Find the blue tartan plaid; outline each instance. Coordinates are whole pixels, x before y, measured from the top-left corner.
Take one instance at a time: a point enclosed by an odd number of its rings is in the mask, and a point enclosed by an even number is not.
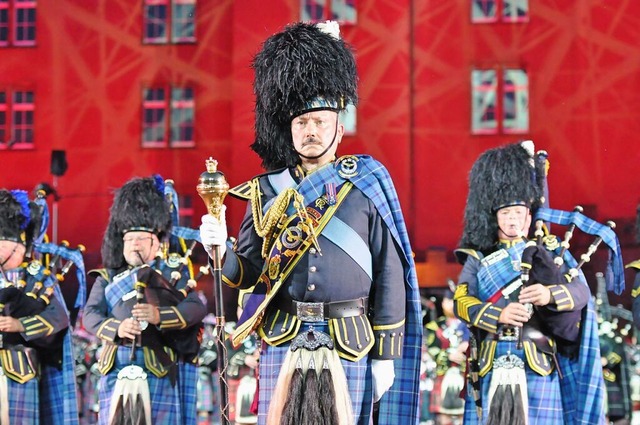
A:
[[[604,402],[606,395],[606,391],[603,379],[597,321],[594,303],[592,298],[583,313],[581,325],[582,332],[579,355],[574,360],[559,355],[559,361],[564,377],[561,381],[562,395],[565,414],[565,424],[570,425],[582,425],[605,424]]]
[[[369,425],[372,407],[371,402],[372,397],[371,380],[369,371],[370,365],[366,357],[357,362],[348,361],[341,359],[341,363],[346,376],[354,415],[354,423],[361,425]],[[266,423],[268,409],[279,374],[290,346],[286,344],[274,347],[264,344],[260,355],[260,362],[258,418],[258,425],[271,425]],[[306,324],[300,329],[299,333],[305,332],[311,326],[316,330],[328,333],[328,327],[326,322],[317,322],[313,324]],[[403,422],[395,422],[399,424]]]
[[[6,377],[9,403],[9,418],[11,424],[22,424],[37,425],[40,423],[39,412],[39,406],[40,402],[39,398],[38,383],[38,379],[33,379],[23,384],[20,384]]]
[[[172,386],[169,378],[158,378],[154,375],[145,369],[147,376],[147,381],[149,388],[151,403],[151,423],[155,425],[174,425],[182,423],[182,416],[180,402],[179,385]],[[106,375],[101,378],[99,386],[99,425],[109,425],[108,421],[111,402],[111,397],[116,383],[118,371],[127,365],[134,364],[144,368],[144,355],[142,349],[136,349],[136,360],[131,363],[130,358],[131,348],[120,345],[117,352],[115,364],[113,369]]]
[[[407,292],[406,309],[405,334],[402,359],[395,360],[395,379],[393,385],[380,401],[378,425],[417,424],[419,420],[419,378],[422,336],[421,307],[415,266],[407,232],[399,201],[390,176],[382,164],[368,156],[358,156],[360,173],[351,180],[353,184],[370,198],[404,252],[406,265],[405,274],[406,294]],[[369,173],[376,178],[368,177]]]
[[[179,370],[179,378],[178,382],[182,409],[182,425],[192,425],[197,423],[197,383],[198,379],[197,372],[197,366],[191,363],[186,363],[180,360],[178,364]]]
[[[539,208],[534,219],[541,219],[549,222],[566,226],[573,223],[581,230],[588,234],[600,236],[609,249],[609,258],[605,275],[608,291],[613,291],[619,296],[624,290],[625,286],[624,269],[620,246],[618,239],[614,231],[609,227],[601,224],[585,216],[579,212],[570,212],[546,208]]]
[[[393,387],[381,398],[378,425],[417,424],[419,420],[419,376],[422,338],[421,307],[414,261],[407,231],[398,197],[390,175],[382,164],[368,155],[358,155],[358,173],[349,180],[372,201],[399,246],[403,249],[405,268],[405,280],[407,297],[406,304],[405,334],[403,352],[403,358],[395,360],[395,378]],[[336,180],[336,173],[325,169],[321,169],[308,176],[309,183],[300,183],[299,192],[307,199],[316,199],[324,194],[325,184]],[[335,167],[339,167],[339,162],[336,162]]]
[[[68,261],[73,261],[76,271],[76,276],[79,286],[74,306],[81,308],[84,304],[86,300],[86,276],[84,262],[82,252],[78,249],[70,248],[50,243],[34,243],[34,250],[41,254],[61,255],[59,256]]]
[[[47,366],[43,366],[40,383],[41,413],[42,421],[50,425],[65,425],[69,424],[73,425],[79,423],[79,417],[77,395],[77,383],[75,375],[75,361],[73,357],[73,351],[71,337],[72,330],[69,328],[64,336],[63,345],[62,370],[59,370],[55,367]],[[69,316],[62,293],[58,285],[56,285],[54,293]],[[39,350],[39,356],[47,355],[44,350]]]

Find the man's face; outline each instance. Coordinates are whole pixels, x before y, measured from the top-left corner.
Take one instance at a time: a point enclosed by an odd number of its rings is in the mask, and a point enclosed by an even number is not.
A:
[[[502,208],[496,213],[499,230],[498,231],[498,237],[502,240],[512,240],[520,238],[527,235],[531,222],[531,217],[529,209],[526,206],[519,205]]]
[[[126,233],[123,238],[124,246],[123,251],[123,255],[127,263],[132,266],[139,266],[147,263],[154,258],[160,247],[160,243],[157,236],[155,234],[143,231],[132,231]]]
[[[325,110],[306,113],[296,117],[292,120],[291,129],[294,147],[298,154],[300,154],[303,166],[320,166],[329,162],[334,159],[338,145],[341,141],[344,130],[343,125],[338,122],[337,112]],[[331,144],[335,136],[335,143]]]
[[[20,266],[24,259],[26,248],[23,244],[17,242],[5,240],[0,240],[0,267],[4,270],[9,270],[14,269]]]

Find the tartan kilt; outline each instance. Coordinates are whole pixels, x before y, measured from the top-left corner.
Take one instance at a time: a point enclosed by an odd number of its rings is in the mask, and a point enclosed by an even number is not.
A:
[[[516,342],[498,341],[494,359],[510,352],[523,360],[525,364],[529,408],[528,413],[528,425],[545,424],[564,424],[564,417],[560,384],[560,380],[556,369],[548,376],[544,377],[537,374],[528,366],[523,350],[516,349]],[[486,422],[489,409],[489,403],[488,396],[491,379],[493,372],[489,371],[481,380],[482,408],[482,422],[478,417],[476,411],[476,405],[472,395],[472,391],[467,391],[463,424],[468,425],[481,424]]]
[[[371,423],[372,403],[373,396],[371,382],[370,363],[367,356],[357,362],[352,362],[340,359],[343,368],[348,382],[348,388],[351,399],[354,416],[354,423],[361,425],[367,425]],[[281,367],[289,350],[289,343],[273,347],[263,342],[260,357],[259,378],[258,413],[258,425],[266,425],[267,415],[272,393],[276,385]],[[306,332],[310,326],[316,330],[328,333],[327,322],[318,322],[310,324],[303,323],[299,333]]]
[[[102,376],[99,385],[99,425],[108,425],[111,402],[111,398],[117,379],[118,372],[126,366],[133,364],[137,365],[143,368],[147,374],[147,381],[149,389],[151,404],[151,423],[155,425],[173,425],[182,423],[182,418],[179,389],[179,384],[172,386],[169,378],[158,378],[150,372],[146,370],[144,362],[144,354],[141,348],[136,349],[136,358],[134,362],[130,361],[131,347],[119,346],[117,351],[114,365],[112,370],[106,375]]]
[[[178,378],[182,417],[182,425],[192,425],[197,423],[197,389],[198,373],[197,366],[192,363],[186,363],[182,361],[178,361]]]
[[[38,379],[32,379],[23,384],[18,383],[6,377],[9,402],[9,419],[11,424],[21,424],[40,425],[39,408],[40,401],[39,396],[39,384]]]

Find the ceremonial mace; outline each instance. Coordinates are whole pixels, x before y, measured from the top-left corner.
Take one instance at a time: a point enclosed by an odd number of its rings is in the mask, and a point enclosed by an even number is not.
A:
[[[217,363],[219,374],[221,408],[220,412],[221,420],[221,425],[228,425],[230,422],[228,414],[228,385],[226,379],[227,356],[224,342],[226,338],[225,333],[225,321],[222,288],[222,280],[220,246],[214,245],[212,255],[212,272],[214,279],[214,294],[218,358]],[[200,175],[197,187],[197,192],[204,202],[208,213],[219,220],[224,199],[229,189],[228,184],[223,173],[217,170],[217,161],[210,157],[206,161],[206,171]]]

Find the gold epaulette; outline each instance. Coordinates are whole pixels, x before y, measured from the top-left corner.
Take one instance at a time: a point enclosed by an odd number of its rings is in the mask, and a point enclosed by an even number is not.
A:
[[[229,190],[228,194],[238,199],[247,201],[252,199],[253,195],[253,188],[257,186],[254,184],[252,179],[239,185]]]
[[[464,264],[468,256],[471,256],[477,259],[481,259],[479,254],[476,250],[464,248],[460,248],[453,251],[456,258],[460,264]]]
[[[109,277],[108,272],[106,268],[101,268],[103,269],[94,269],[90,270],[87,274],[92,277],[96,277],[100,276],[104,278],[105,280],[109,280]]]
[[[625,268],[634,268],[640,270],[640,259],[638,260],[636,260],[626,265]]]

